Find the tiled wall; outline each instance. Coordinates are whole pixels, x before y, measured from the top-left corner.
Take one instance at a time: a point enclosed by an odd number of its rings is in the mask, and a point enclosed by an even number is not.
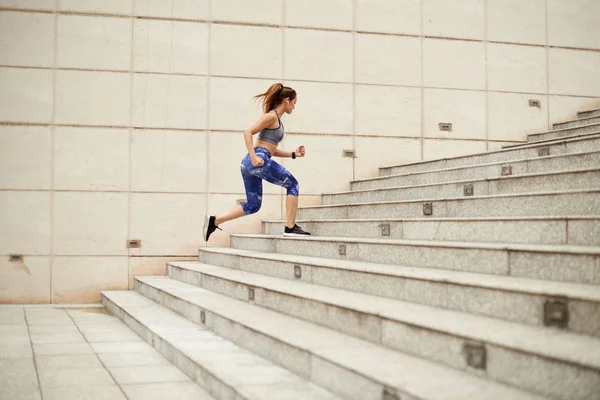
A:
[[[600,105],[600,23],[600,2],[593,0],[54,0],[0,0],[0,285],[0,302],[65,302],[98,301],[100,289],[127,288],[135,274],[164,273],[165,260],[193,257],[202,241],[200,233],[204,212],[219,213],[245,197],[238,164],[246,151],[241,132],[261,115],[251,97],[280,80],[299,91],[296,112],[283,120],[289,134],[282,147],[290,150],[303,143],[307,149],[306,159],[282,161],[300,180],[301,204],[318,204],[320,193],[349,189],[348,180],[375,175],[377,165],[401,163],[496,149],[506,142],[524,140],[527,133],[547,130],[551,123],[575,117],[575,111]],[[210,245],[228,245],[228,231],[258,232],[261,219],[281,218],[285,197],[280,189],[267,184],[262,212],[224,225],[225,233],[218,232]],[[126,249],[127,239],[141,239],[142,249]],[[453,122],[453,132],[439,132],[438,122]],[[357,159],[342,158],[342,149],[356,149]],[[24,262],[8,262],[10,253],[24,254]],[[541,109],[528,107],[528,99],[541,100]]]

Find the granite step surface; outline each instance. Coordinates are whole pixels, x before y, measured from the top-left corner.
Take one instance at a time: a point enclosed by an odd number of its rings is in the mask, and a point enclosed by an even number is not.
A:
[[[409,200],[454,198],[462,196],[467,197],[505,194],[558,191],[577,190],[583,190],[600,185],[600,167],[580,170],[566,170],[551,172],[531,173],[490,178],[469,179],[451,182],[439,182],[426,184],[395,186],[393,180],[380,179],[369,183],[374,188],[334,193],[326,193],[322,195],[322,205],[334,205]]]
[[[169,263],[169,277],[234,298],[247,300],[259,306],[322,325],[361,339],[476,374],[546,396],[573,400],[593,399],[600,387],[600,353],[592,350],[600,348],[598,339],[544,328],[534,327],[385,298],[253,274],[210,265],[190,263]],[[486,354],[485,359],[494,364],[470,363],[464,354],[472,354],[471,345],[479,355]],[[530,374],[532,364],[536,364],[536,374]],[[563,381],[557,382],[555,376],[565,377]]]
[[[464,272],[447,270],[423,268],[306,256],[261,252],[231,248],[207,248],[199,248],[199,262],[284,279],[314,284],[395,299],[537,326],[550,326],[585,335],[600,337],[600,291],[597,286]],[[556,310],[559,314],[554,317],[551,313]]]
[[[204,388],[217,399],[222,400],[234,399],[255,400],[270,399],[274,400],[291,399],[339,400],[340,398],[288,370],[261,357],[208,330],[206,326],[196,323],[153,301],[134,291],[102,291],[103,304],[170,361]]]
[[[361,190],[385,187],[392,187],[458,181],[470,179],[490,179],[507,176],[541,173],[550,173],[564,170],[600,168],[600,151],[593,152],[573,153],[550,156],[490,163],[411,173],[398,174],[355,180],[351,181],[351,190]]]
[[[296,220],[299,225],[314,236],[395,239],[449,241],[542,244],[600,246],[600,216],[542,216],[535,217],[425,218],[352,219]],[[262,220],[262,234],[276,235],[284,233],[285,220]]]
[[[479,153],[455,157],[431,160],[399,165],[392,165],[379,167],[379,176],[402,174],[469,166],[474,165],[487,164],[497,162],[503,162],[564,154],[596,151],[600,150],[600,131],[590,134],[586,134],[572,138],[565,138],[534,142],[526,142],[521,144],[504,146],[502,149],[490,152]]]

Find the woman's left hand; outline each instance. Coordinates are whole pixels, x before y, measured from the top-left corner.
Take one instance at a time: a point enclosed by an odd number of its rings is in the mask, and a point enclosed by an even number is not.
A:
[[[305,155],[305,148],[304,146],[300,146],[296,149],[295,154],[296,152],[296,157],[304,157]]]

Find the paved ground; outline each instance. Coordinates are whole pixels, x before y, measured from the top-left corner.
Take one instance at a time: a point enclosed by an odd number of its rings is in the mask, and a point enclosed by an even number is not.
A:
[[[0,305],[0,400],[42,399],[47,400],[105,400],[130,399],[134,400],[171,399],[202,399],[209,398],[203,390],[115,317],[109,315],[101,305]]]

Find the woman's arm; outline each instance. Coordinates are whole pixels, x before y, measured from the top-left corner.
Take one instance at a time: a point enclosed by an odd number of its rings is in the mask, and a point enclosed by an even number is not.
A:
[[[286,157],[291,158],[292,156],[292,152],[276,149],[273,155],[273,156],[282,157]],[[305,154],[305,150],[304,146],[299,146],[295,151],[295,156],[298,157],[304,157]]]

